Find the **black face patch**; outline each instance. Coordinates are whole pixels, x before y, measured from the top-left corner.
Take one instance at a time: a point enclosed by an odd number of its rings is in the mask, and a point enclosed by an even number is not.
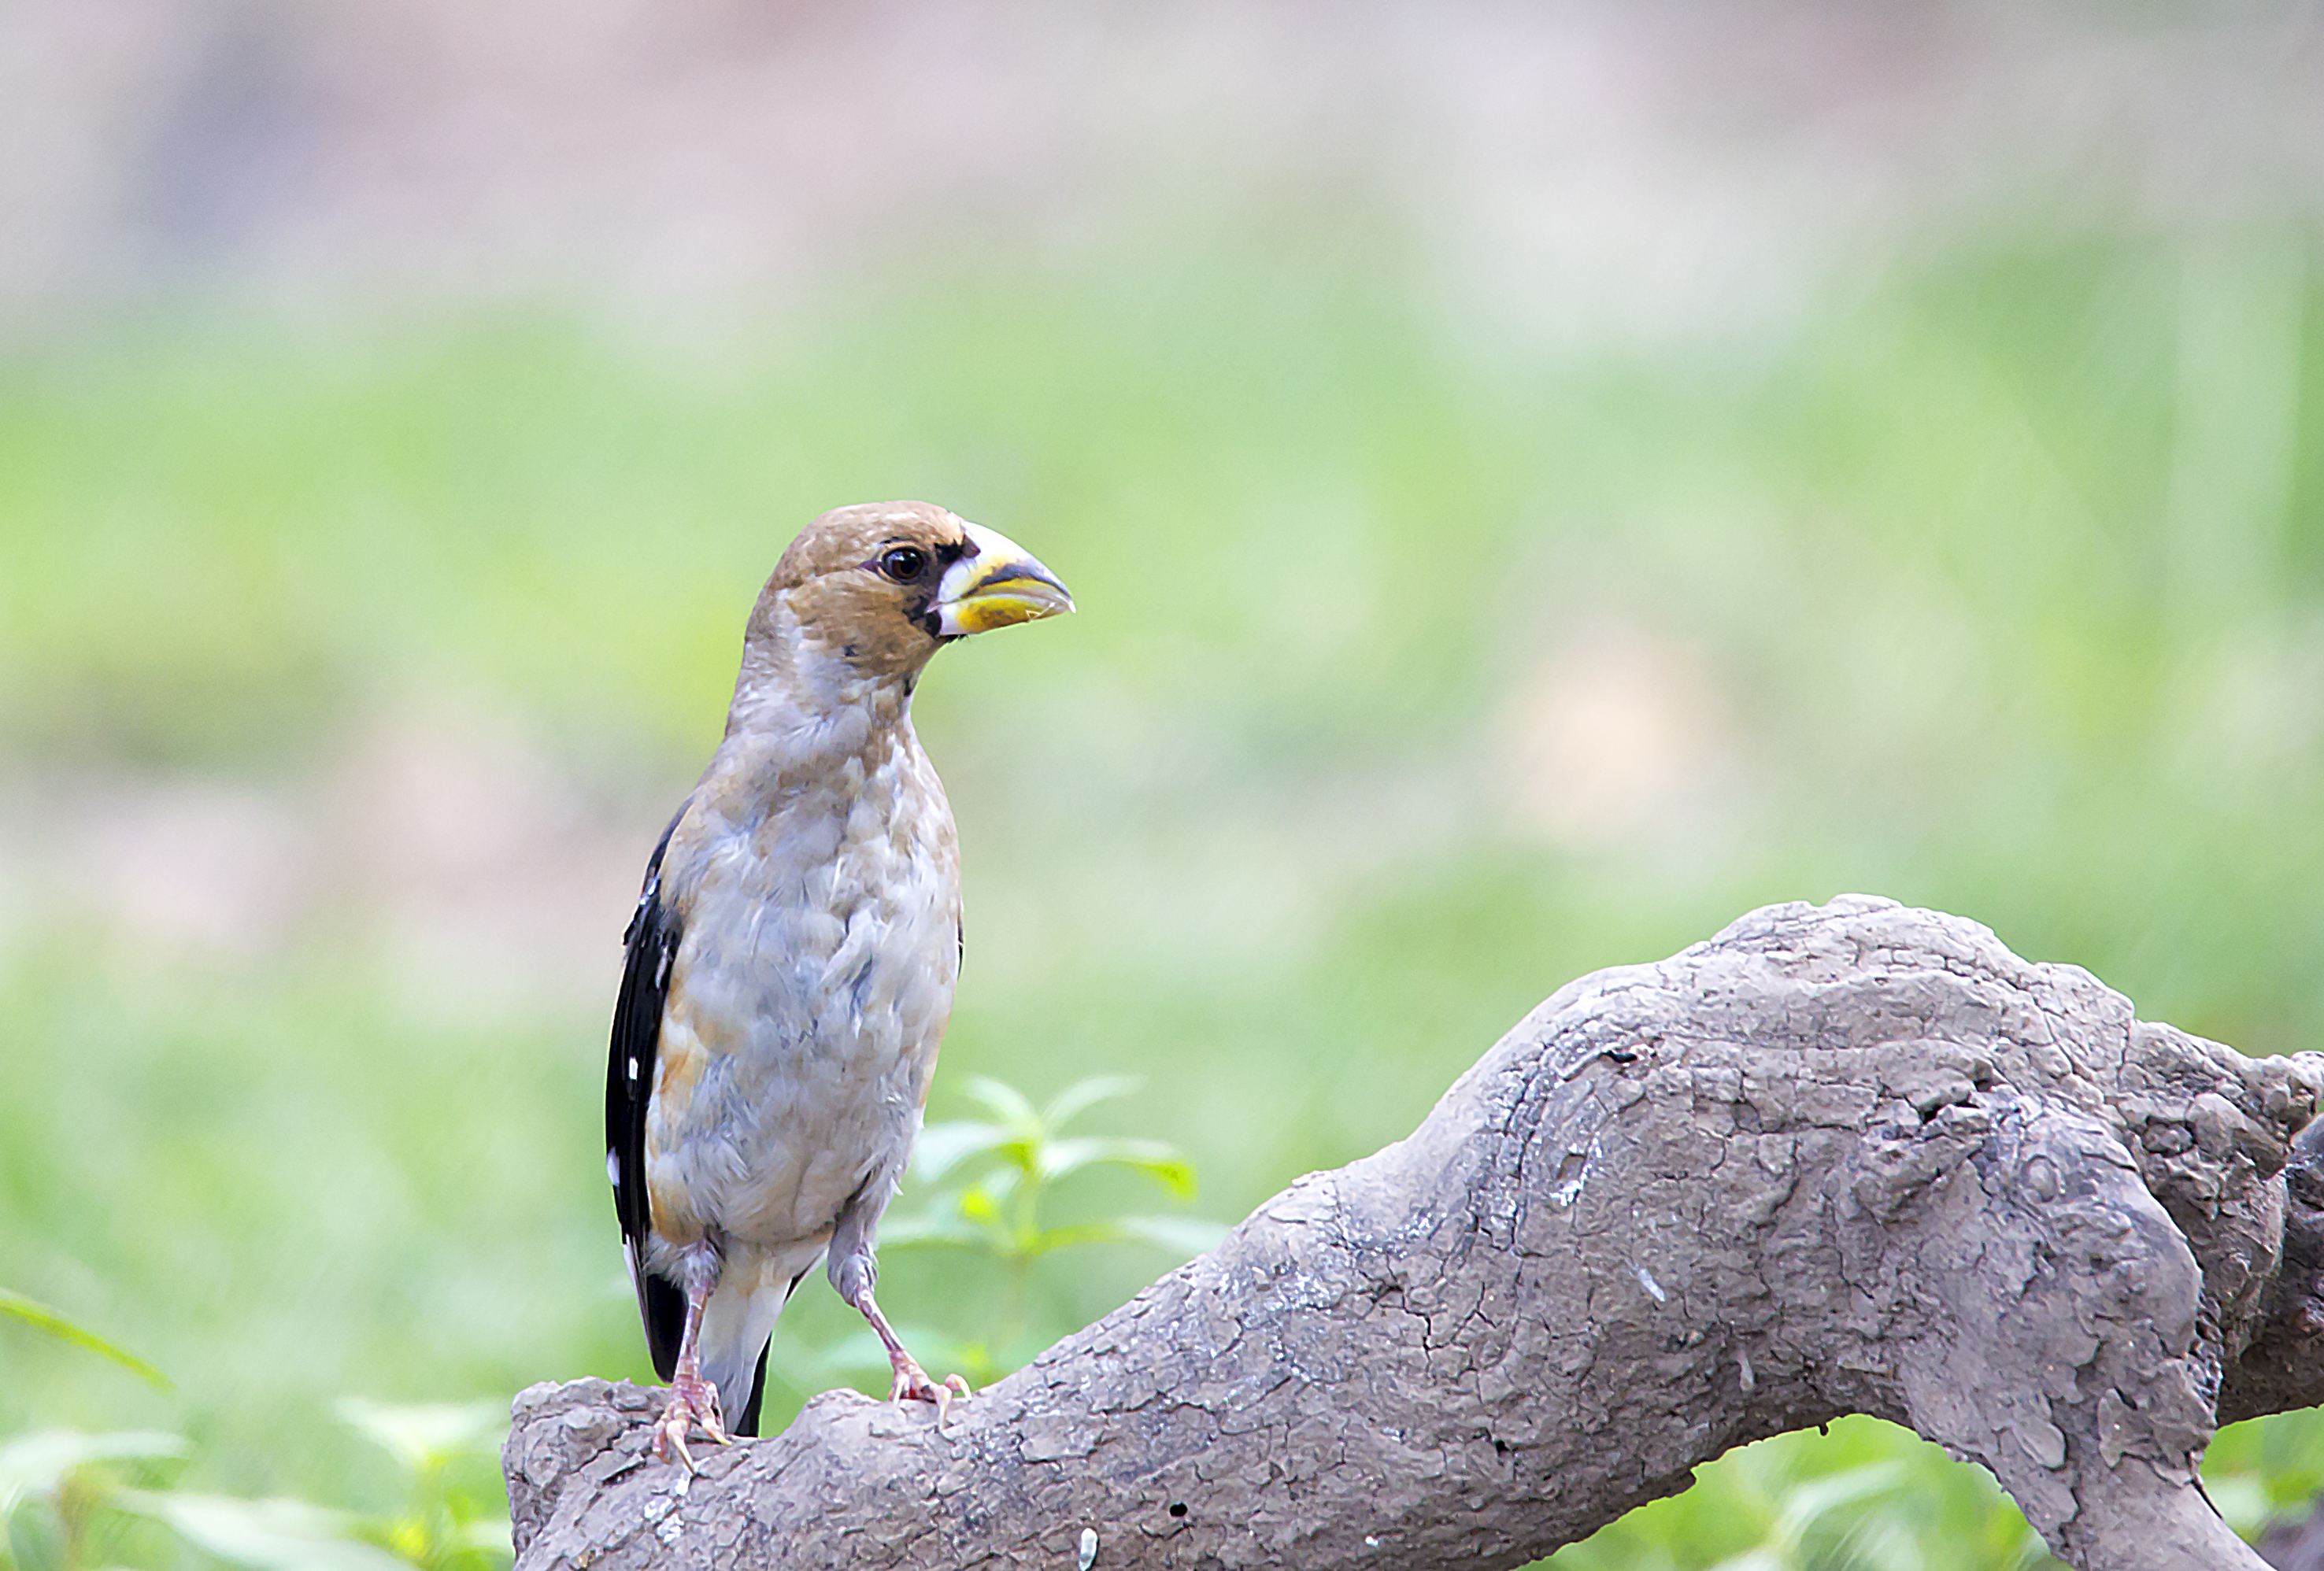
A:
[[[896,582],[894,574],[882,566],[889,556],[898,549],[909,549],[924,553],[930,558],[929,565],[908,582],[931,587],[905,604],[903,611],[905,618],[938,643],[951,641],[942,633],[940,618],[935,604],[934,585],[940,581],[945,569],[963,559],[977,556],[979,549],[974,541],[966,537],[927,543],[902,537],[893,537],[882,543],[881,556],[862,565]]]

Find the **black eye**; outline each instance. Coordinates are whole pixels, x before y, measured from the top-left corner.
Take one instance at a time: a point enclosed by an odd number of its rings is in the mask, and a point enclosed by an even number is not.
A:
[[[879,560],[880,570],[886,575],[898,583],[909,583],[917,580],[926,572],[929,560],[927,553],[916,547],[898,547],[886,551]]]

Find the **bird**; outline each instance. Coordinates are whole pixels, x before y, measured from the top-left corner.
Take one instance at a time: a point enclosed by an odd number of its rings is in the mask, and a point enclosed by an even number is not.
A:
[[[655,1456],[693,1467],[692,1431],[722,1444],[758,1433],[768,1347],[781,1309],[820,1260],[837,1295],[867,1319],[892,1364],[891,1401],[933,1403],[939,1424],[964,1381],[934,1382],[906,1349],[876,1301],[875,1233],[917,1140],[964,951],[955,827],[944,788],[911,724],[913,694],[933,656],[961,639],[1074,611],[1073,599],[1052,571],[1004,536],[925,501],[843,506],[811,521],[785,549],[751,611],[723,739],[651,853],[632,918],[611,1035],[606,1098],[607,1171],[652,1364],[671,1391],[653,1433]]]

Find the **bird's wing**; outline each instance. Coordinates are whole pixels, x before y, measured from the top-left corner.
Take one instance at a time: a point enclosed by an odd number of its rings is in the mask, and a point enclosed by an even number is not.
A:
[[[606,1093],[607,1164],[629,1267],[654,1366],[665,1381],[672,1376],[683,1327],[685,1300],[678,1287],[647,1270],[647,1238],[651,1223],[646,1170],[646,1124],[668,986],[680,936],[678,914],[660,893],[661,863],[671,835],[684,813],[683,806],[657,844],[648,865],[641,897],[625,935],[627,958],[612,1029]]]

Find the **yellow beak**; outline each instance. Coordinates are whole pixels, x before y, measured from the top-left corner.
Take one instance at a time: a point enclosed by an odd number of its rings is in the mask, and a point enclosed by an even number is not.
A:
[[[1037,559],[998,532],[973,524],[964,526],[972,549],[945,569],[930,607],[940,637],[956,637],[982,632],[1072,611],[1074,604],[1062,583]]]

